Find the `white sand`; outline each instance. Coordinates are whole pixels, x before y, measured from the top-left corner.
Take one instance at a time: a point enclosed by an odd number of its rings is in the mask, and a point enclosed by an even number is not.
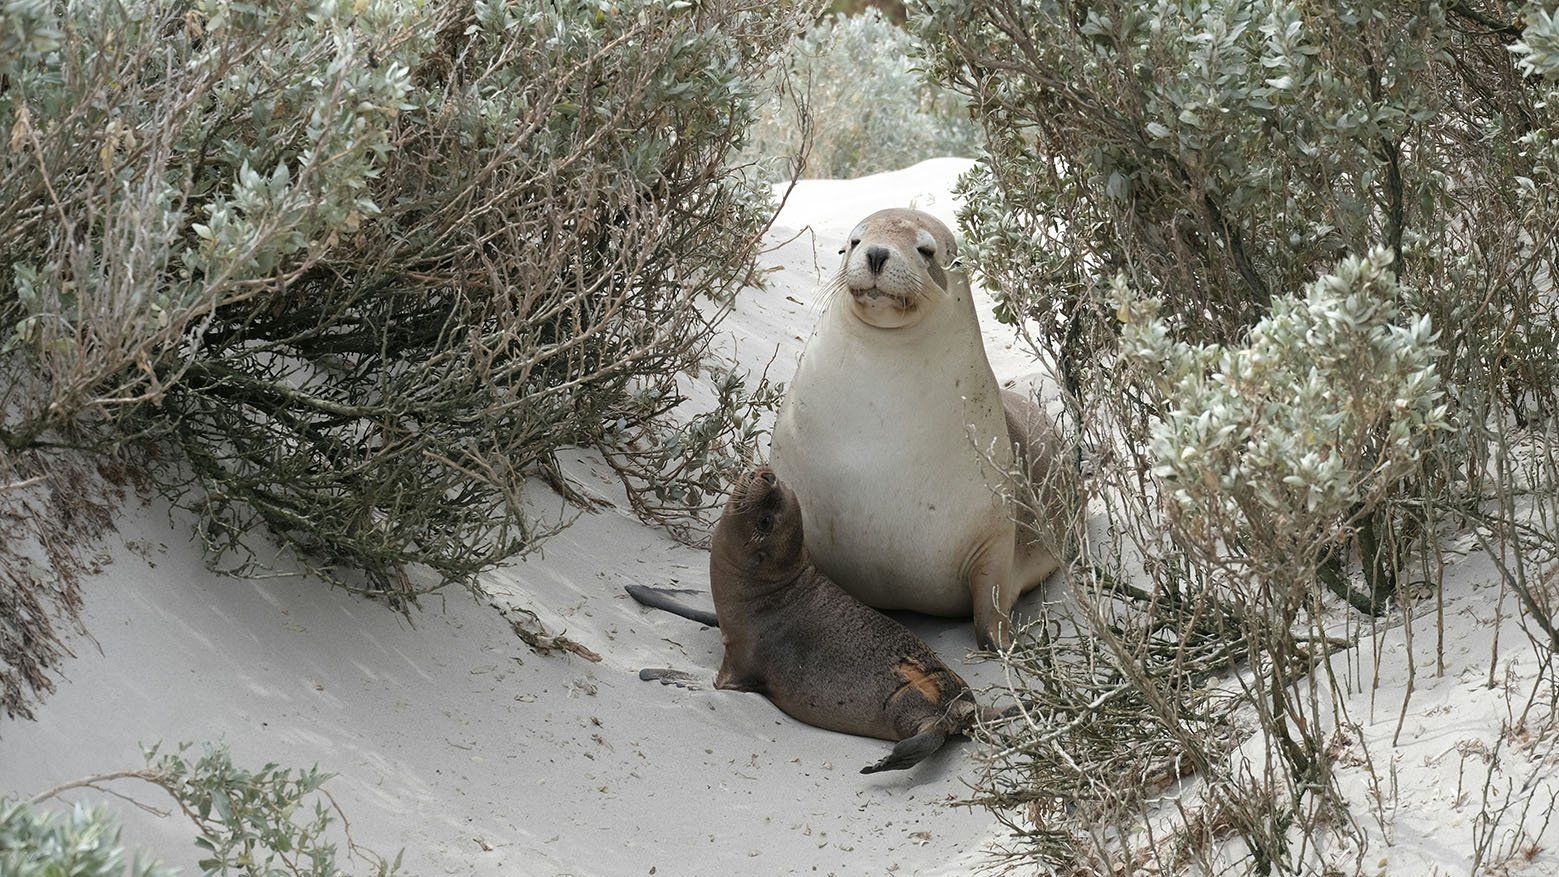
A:
[[[912,771],[862,777],[856,770],[882,756],[888,745],[796,724],[757,695],[661,687],[635,678],[643,666],[677,666],[712,678],[720,656],[719,633],[668,615],[642,610],[621,592],[630,582],[707,588],[706,556],[615,510],[583,515],[537,556],[482,577],[495,598],[537,611],[545,623],[602,654],[603,662],[532,654],[485,602],[453,590],[408,621],[390,611],[301,577],[240,581],[207,572],[185,516],[155,503],[121,522],[123,542],[151,550],[116,547],[106,572],[85,582],[85,624],[97,643],[79,639],[59,690],[38,709],[39,721],[0,723],[0,795],[29,794],[84,775],[140,766],[142,744],[224,740],[242,764],[314,764],[339,775],[327,786],[349,815],[357,842],[388,853],[403,847],[408,874],[500,874],[967,873],[999,827],[985,811],[948,807],[977,776],[970,743],[948,748]],[[1498,739],[1508,698],[1523,697],[1536,663],[1524,636],[1506,621],[1497,654],[1490,643],[1497,587],[1489,565],[1469,563],[1450,577],[1447,673],[1432,674],[1433,618],[1418,622],[1416,690],[1396,746],[1392,741],[1408,678],[1401,626],[1380,633],[1383,688],[1350,696],[1349,713],[1380,776],[1392,778],[1382,816],[1394,845],[1377,844],[1368,865],[1394,875],[1467,872],[1486,769],[1476,750]],[[874,208],[912,204],[955,223],[948,189],[967,161],[941,160],[857,181],[805,183],[790,199],[762,259],[765,287],[747,292],[722,328],[737,362],[787,381],[816,314],[815,285],[851,226]],[[152,818],[114,799],[84,791],[67,799],[107,804],[126,822],[126,841],[196,874],[192,831],[178,817]],[[975,685],[997,681],[1000,666],[968,661],[969,623],[910,618],[912,626]],[[1037,370],[993,319],[981,307],[992,364],[1002,379]],[[1504,747],[1496,787],[1554,757],[1551,743],[1532,751]],[[584,489],[613,497],[612,481],[587,458],[569,468]],[[1550,827],[1530,873],[1554,873],[1556,830]],[[117,787],[160,806],[168,802],[150,788]],[[1368,792],[1362,768],[1345,778],[1362,801]],[[1373,658],[1360,657],[1364,682],[1373,674]],[[1485,685],[1491,660],[1497,660],[1496,687]],[[558,502],[537,490],[539,507]]]

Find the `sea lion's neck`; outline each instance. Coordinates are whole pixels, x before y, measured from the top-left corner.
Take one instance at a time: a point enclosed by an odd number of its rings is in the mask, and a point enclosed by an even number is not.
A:
[[[813,568],[810,560],[803,555],[795,562],[777,568],[770,574],[757,573],[730,559],[725,552],[713,551],[711,555],[711,591],[718,605],[723,602],[782,604],[793,600]]]

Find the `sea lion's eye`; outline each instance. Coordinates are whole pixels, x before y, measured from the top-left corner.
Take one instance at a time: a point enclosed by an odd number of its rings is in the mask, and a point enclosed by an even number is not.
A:
[[[852,249],[859,245],[862,239],[858,237],[855,237],[850,240],[849,244],[849,248]]]
[[[774,514],[765,512],[759,519],[758,524],[759,528],[766,531],[771,529],[774,523]]]
[[[935,257],[936,249],[934,245],[919,245],[917,250],[925,259],[930,260]]]

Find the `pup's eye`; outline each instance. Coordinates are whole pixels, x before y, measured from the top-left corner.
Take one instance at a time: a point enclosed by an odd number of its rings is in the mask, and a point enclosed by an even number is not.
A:
[[[764,513],[760,518],[758,524],[760,529],[767,530],[771,529],[774,523],[774,517],[772,513]]]
[[[858,236],[850,240],[849,244],[849,248],[853,249],[855,247],[859,245],[861,240]]]
[[[935,255],[936,249],[934,245],[922,245],[917,247],[917,251],[925,258],[928,260],[932,259]]]

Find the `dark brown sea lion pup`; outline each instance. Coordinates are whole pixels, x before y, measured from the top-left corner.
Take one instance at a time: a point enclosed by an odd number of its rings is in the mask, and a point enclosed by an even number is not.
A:
[[[800,506],[794,493],[764,466],[738,480],[713,534],[710,563],[711,589],[724,645],[724,658],[715,682],[717,688],[761,693],[792,717],[817,727],[898,742],[890,754],[861,773],[909,768],[940,748],[949,735],[968,729],[980,711],[968,685],[923,642],[902,625],[863,604],[816,570],[804,548]],[[646,669],[640,678],[665,680],[677,674]],[[681,614],[679,608],[662,601],[656,606]]]

